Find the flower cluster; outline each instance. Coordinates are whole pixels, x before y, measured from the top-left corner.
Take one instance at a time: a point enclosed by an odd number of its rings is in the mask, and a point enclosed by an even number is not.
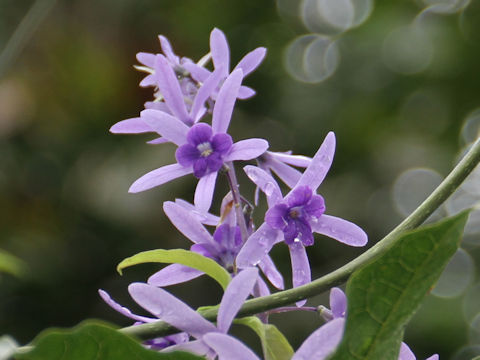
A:
[[[124,120],[112,126],[111,133],[135,134],[151,132],[159,135],[149,143],[156,144],[171,143],[177,147],[172,164],[162,166],[143,175],[132,184],[129,191],[133,193],[145,191],[191,173],[197,182],[193,203],[180,199],[163,203],[165,213],[175,227],[192,242],[191,251],[213,260],[230,274],[231,280],[220,303],[216,325],[203,318],[200,314],[162,288],[186,282],[204,274],[199,270],[182,264],[170,264],[151,276],[146,283],[134,283],[129,286],[130,296],[154,317],[138,316],[117,303],[104,291],[100,289],[100,295],[112,308],[139,324],[162,320],[182,331],[177,334],[148,341],[145,345],[160,351],[185,350],[213,359],[259,359],[256,355],[241,342],[227,334],[231,324],[247,297],[268,295],[271,289],[268,283],[278,289],[284,289],[284,279],[268,253],[276,243],[285,243],[290,253],[293,288],[311,282],[311,273],[306,248],[315,244],[314,233],[319,233],[350,246],[365,246],[368,237],[361,228],[346,220],[327,214],[327,206],[324,199],[317,191],[331,167],[335,150],[335,134],[329,132],[314,157],[294,155],[290,152],[271,152],[267,140],[257,138],[235,141],[228,131],[234,108],[238,99],[247,99],[255,94],[254,90],[242,84],[244,78],[259,66],[267,51],[261,47],[246,54],[234,68],[230,71],[230,51],[225,35],[215,28],[210,35],[210,52],[197,62],[175,54],[168,40],[160,35],[162,54],[138,53],[137,58],[142,65],[136,68],[148,73],[139,86],[154,88],[154,100],[146,103],[139,117]],[[334,350],[342,338],[347,301],[340,289],[332,289],[331,310],[324,308],[322,313],[328,321],[305,340],[291,359],[324,359]],[[253,206],[239,191],[234,164],[239,161],[255,161],[257,166],[247,165],[243,169],[248,177],[257,187],[253,204],[258,205],[260,191],[264,193],[268,204],[268,210],[258,227],[251,215]],[[225,176],[231,190],[224,196],[218,216],[210,213],[218,175]],[[401,359],[411,359],[409,348],[402,345]],[[289,190],[284,197],[276,178],[281,180]],[[305,301],[296,303],[300,309]],[[267,321],[267,315],[262,314],[261,319]]]

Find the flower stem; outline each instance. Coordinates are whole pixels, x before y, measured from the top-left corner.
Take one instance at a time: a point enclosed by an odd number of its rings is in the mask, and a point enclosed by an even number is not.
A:
[[[382,255],[397,242],[403,232],[413,229],[419,226],[458,188],[466,177],[470,174],[480,161],[480,139],[478,139],[468,152],[444,180],[418,208],[380,241],[364,253],[338,269],[305,285],[275,293],[264,297],[254,298],[245,302],[237,315],[239,317],[251,315],[263,312],[293,303],[319,294],[346,281],[353,272],[368,263],[376,259]],[[119,331],[146,339],[164,335],[176,331],[173,327],[161,321],[124,328]],[[218,313],[218,306],[199,312],[202,316],[211,321],[215,321]]]
[[[248,236],[248,232],[242,208],[242,199],[241,195],[239,191],[239,187],[234,167],[233,162],[229,162],[227,165],[227,170],[226,174],[230,189],[231,189],[233,199],[237,222],[240,228],[243,244],[247,240]]]

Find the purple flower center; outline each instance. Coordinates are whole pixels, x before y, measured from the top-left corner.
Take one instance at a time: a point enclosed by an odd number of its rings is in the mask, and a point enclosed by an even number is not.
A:
[[[187,134],[187,143],[179,147],[176,152],[176,157],[179,164],[186,167],[193,166],[193,172],[196,177],[200,178],[212,172],[219,171],[223,164],[223,158],[230,150],[232,146],[232,139],[229,134],[223,133],[213,134],[212,128],[208,124],[200,123],[193,126]]]
[[[318,221],[319,217],[325,212],[325,205],[323,197],[319,195],[314,195],[312,189],[307,186],[301,186],[293,191],[283,202],[277,204],[268,210],[265,216],[265,222],[272,227],[283,231],[285,238],[285,242],[289,245],[297,241],[301,241],[305,247],[313,244],[314,240],[310,223]]]

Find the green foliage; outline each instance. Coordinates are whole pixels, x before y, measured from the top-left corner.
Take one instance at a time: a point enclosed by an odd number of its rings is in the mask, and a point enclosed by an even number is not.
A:
[[[235,323],[239,323],[250,327],[259,337],[261,341],[264,358],[266,360],[289,360],[293,355],[293,349],[283,334],[279,331],[277,327],[271,324],[265,324],[261,322],[259,318],[252,316],[235,320]]]
[[[25,271],[25,265],[23,261],[12,255],[0,249],[0,272],[6,272],[16,276],[21,276]]]
[[[434,224],[403,234],[400,240],[379,259],[355,272],[347,283],[348,313],[344,337],[336,352],[329,360],[367,359],[372,360],[396,360],[405,325],[417,309],[425,296],[434,285],[449,260],[457,250],[469,212],[463,212],[455,216]]]
[[[201,271],[208,275],[218,282],[222,287],[225,290],[231,279],[230,274],[213,260],[197,253],[190,251],[181,249],[167,250],[159,249],[149,251],[141,252],[131,257],[124,259],[117,267],[117,271],[121,274],[123,269],[130,266],[145,263],[157,262],[158,263],[178,263]]]
[[[106,324],[96,321],[91,320],[82,323],[73,329],[62,330],[52,329],[47,330],[39,335],[33,342],[33,350],[15,356],[15,360],[119,360],[201,360],[203,358],[190,354],[181,352],[167,353],[163,354],[158,352],[145,349],[142,345],[132,338],[119,332]]]

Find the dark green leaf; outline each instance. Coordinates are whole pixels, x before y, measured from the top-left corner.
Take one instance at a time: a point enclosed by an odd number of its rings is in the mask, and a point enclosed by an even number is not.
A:
[[[157,262],[158,263],[175,263],[184,265],[201,271],[208,275],[218,282],[222,287],[225,290],[231,279],[230,274],[222,267],[213,260],[197,253],[181,249],[167,250],[159,249],[139,253],[131,257],[124,259],[117,267],[117,271],[121,274],[123,269],[130,266],[145,263]]]
[[[422,300],[437,281],[442,271],[457,249],[462,236],[463,229],[469,212],[463,212],[456,216],[434,224],[403,234],[400,240],[379,259],[355,272],[347,283],[348,311],[345,333],[342,341],[331,360],[391,360],[397,359],[404,327],[419,306]]]
[[[278,329],[277,327],[271,324],[264,324],[256,317],[252,316],[235,320],[235,323],[239,323],[250,327],[259,337],[261,341],[264,357],[265,360],[290,360],[293,355],[293,350],[287,339],[284,336]]]
[[[166,353],[161,353],[145,349],[141,344],[132,338],[119,332],[106,324],[96,321],[87,321],[74,328],[65,330],[51,329],[45,331],[36,338],[33,343],[33,350],[15,356],[15,360],[158,360],[200,360],[204,358],[187,353],[180,352]]]

